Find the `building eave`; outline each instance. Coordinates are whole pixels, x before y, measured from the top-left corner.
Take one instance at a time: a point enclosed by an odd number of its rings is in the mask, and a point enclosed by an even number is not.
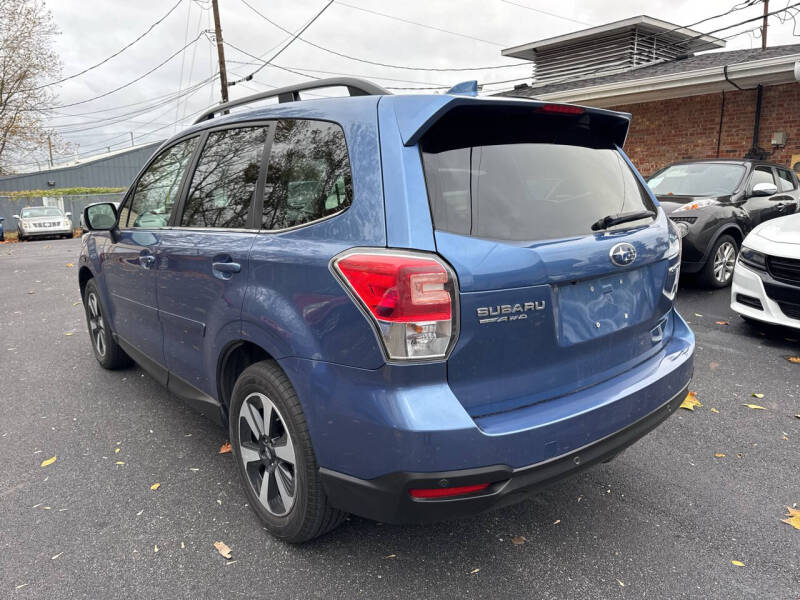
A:
[[[533,96],[541,100],[579,103],[601,107],[606,107],[699,95],[737,89],[736,85],[744,89],[753,88],[759,85],[775,85],[800,81],[800,54],[789,55],[727,65],[727,80],[725,66],[717,66],[703,69],[565,90],[548,93],[536,94],[535,87],[531,91]]]

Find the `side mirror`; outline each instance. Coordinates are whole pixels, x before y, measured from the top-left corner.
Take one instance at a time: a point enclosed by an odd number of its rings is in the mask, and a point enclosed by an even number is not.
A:
[[[116,227],[117,217],[116,209],[113,203],[100,203],[88,206],[84,210],[84,226],[90,231],[110,231]]]
[[[13,216],[12,214],[13,218],[14,218],[18,220],[20,219],[20,216],[18,214],[14,214]]]
[[[754,185],[752,191],[751,196],[771,196],[777,193],[777,186],[773,183],[762,182]]]

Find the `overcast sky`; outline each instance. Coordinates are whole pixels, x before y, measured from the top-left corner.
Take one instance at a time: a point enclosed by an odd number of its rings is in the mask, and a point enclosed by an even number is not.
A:
[[[464,67],[506,65],[520,62],[500,56],[500,49],[642,14],[684,26],[732,8],[734,0],[604,0],[562,0],[553,3],[540,0],[336,0],[302,36],[335,51],[374,61],[416,67]],[[200,39],[155,72],[132,85],[103,98],[57,110],[47,124],[56,127],[79,155],[91,155],[131,145],[130,131],[136,144],[163,139],[191,123],[192,114],[220,100],[219,80],[201,86],[177,100],[175,95],[211,77],[217,70],[216,48],[202,35]],[[63,63],[63,76],[70,76],[118,51],[163,16],[178,0],[49,0],[48,5],[61,32],[56,45]],[[105,93],[141,76],[213,26],[209,0],[185,0],[147,36],[109,63],[58,86],[58,105],[73,104]],[[531,65],[467,72],[432,72],[379,67],[336,56],[296,40],[274,63],[321,77],[331,76],[311,69],[364,76],[387,87],[449,85],[472,78],[487,83],[531,76]],[[219,0],[224,40],[253,55],[269,58],[288,36],[250,10],[241,0]],[[325,5],[328,0],[246,0],[288,31],[297,31]],[[302,76],[267,66],[250,82],[230,89],[232,99],[264,89],[265,85],[280,86],[307,80]],[[229,46],[225,48],[230,80],[248,74],[260,64]],[[762,3],[696,27],[704,33],[761,14]],[[768,37],[770,45],[800,43],[800,37],[793,37],[793,22],[784,23],[772,17]],[[761,41],[750,32],[730,39],[726,49],[758,47]],[[761,25],[755,22],[717,34],[723,37]],[[359,7],[422,24],[427,28],[354,8]],[[772,0],[771,11],[796,1]],[[514,84],[498,84],[485,89],[508,89]]]

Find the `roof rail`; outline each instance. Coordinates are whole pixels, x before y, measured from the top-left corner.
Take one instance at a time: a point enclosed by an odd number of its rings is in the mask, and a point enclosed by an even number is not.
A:
[[[299,92],[309,90],[340,86],[348,88],[350,96],[381,95],[388,95],[392,93],[382,87],[362,79],[351,77],[334,77],[277,88],[271,90],[250,95],[215,106],[205,111],[195,120],[195,124],[214,118],[215,114],[228,110],[234,107],[245,105],[267,98],[278,97],[280,103],[300,100]]]

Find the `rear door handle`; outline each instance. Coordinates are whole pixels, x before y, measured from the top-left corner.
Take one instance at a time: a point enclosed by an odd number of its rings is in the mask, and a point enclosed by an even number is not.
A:
[[[214,262],[212,265],[212,269],[214,276],[220,279],[231,279],[232,274],[241,272],[241,264],[234,262]]]

